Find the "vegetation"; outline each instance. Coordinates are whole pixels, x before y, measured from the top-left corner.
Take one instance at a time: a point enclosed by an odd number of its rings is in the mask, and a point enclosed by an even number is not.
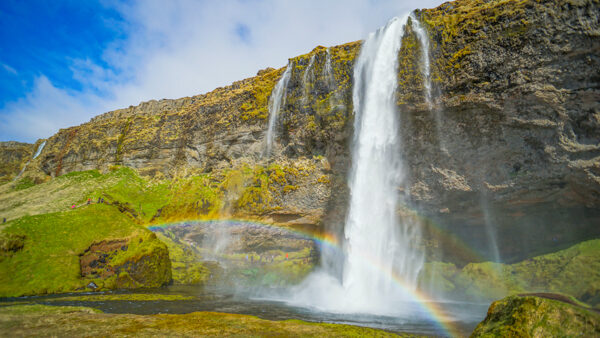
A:
[[[109,264],[107,268],[116,269],[127,262],[134,263],[145,257],[168,258],[166,247],[149,231],[137,225],[115,208],[105,205],[88,205],[75,210],[34,216],[26,216],[10,222],[3,231],[3,236],[11,236],[15,238],[23,238],[23,242],[14,250],[10,256],[0,261],[0,297],[65,292],[84,289],[88,283],[93,282],[100,288],[112,288],[123,283],[119,279],[126,278],[129,270],[123,268],[122,275],[115,274],[106,279],[98,278],[81,278],[80,257],[92,244],[103,240],[126,239],[128,243],[127,249],[107,258]],[[144,275],[145,284],[136,286],[159,286],[169,281],[170,276],[161,275],[161,268],[150,264],[142,271],[135,271]],[[157,260],[149,260],[148,263],[157,263]]]
[[[425,270],[421,277],[424,285],[428,279],[436,280],[434,288],[444,291],[449,294],[460,295],[473,299],[497,299],[505,296],[528,292],[549,292],[565,294],[575,297],[579,300],[596,306],[600,305],[600,240],[590,240],[557,252],[540,256],[510,265],[489,262],[468,264],[461,270],[450,263],[427,263]]]
[[[329,336],[344,337],[393,337],[398,335],[380,330],[339,324],[311,323],[297,320],[272,321],[260,319],[254,316],[207,312],[198,312],[180,315],[149,315],[103,314],[89,308],[75,307],[60,307],[37,305],[18,305],[20,306],[0,307],[0,331],[9,332],[15,337],[38,335],[42,333],[47,336],[129,336],[182,336],[186,337],[199,336],[263,336],[286,337],[294,336],[317,337]]]
[[[530,296],[512,296],[495,302],[490,306],[487,316],[484,321],[479,324],[473,333],[471,337],[568,337],[581,336],[590,337],[600,335],[600,314],[596,312],[560,301]]]
[[[208,282],[212,272],[202,261],[202,257],[196,251],[184,244],[179,242],[171,237],[157,232],[157,237],[164,243],[167,245],[169,252],[169,257],[171,261],[172,274],[173,284],[204,284]]]

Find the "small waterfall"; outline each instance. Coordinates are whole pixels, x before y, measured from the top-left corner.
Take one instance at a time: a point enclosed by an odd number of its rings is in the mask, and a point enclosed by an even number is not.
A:
[[[38,157],[41,153],[46,144],[47,141],[45,139],[38,147],[38,148],[34,155],[32,159],[34,159]]]
[[[281,107],[285,104],[286,96],[285,94],[289,80],[292,66],[290,61],[287,66],[279,81],[277,83],[273,89],[268,104],[269,115],[268,128],[266,136],[266,145],[265,156],[270,157],[274,139],[274,131],[276,123]]]
[[[37,148],[37,149],[32,158],[33,159],[28,160],[24,166],[18,174],[13,180],[13,182],[17,180],[24,172],[31,161],[32,160],[38,157],[41,153],[47,141],[45,139]]]
[[[410,18],[411,18],[412,26],[417,36],[421,46],[422,51],[421,55],[420,66],[421,72],[424,80],[424,84],[425,96],[426,102],[430,110],[433,108],[432,100],[431,87],[430,64],[429,51],[429,38],[427,33],[420,24],[420,23],[414,15],[414,13],[411,13]]]
[[[481,199],[480,203],[484,219],[485,233],[487,238],[490,251],[490,255],[493,261],[497,263],[501,263],[501,257],[496,238],[495,223],[492,218],[488,201],[488,198],[485,194]]]
[[[414,14],[412,12],[410,16],[412,24],[412,27],[417,36],[422,50],[420,62],[420,70],[423,77],[424,92],[425,100],[429,110],[433,113],[435,121],[436,134],[438,138],[440,150],[447,154],[443,133],[441,131],[441,110],[434,104],[432,91],[430,57],[430,42],[428,34]]]
[[[348,213],[345,226],[344,263],[342,281],[336,279],[334,271],[321,270],[312,274],[296,291],[294,302],[333,311],[381,314],[408,314],[410,310],[399,305],[398,301],[408,301],[417,284],[417,277],[423,265],[424,254],[414,246],[421,240],[420,225],[398,215],[398,207],[401,201],[398,188],[404,185],[403,163],[401,157],[401,145],[400,128],[395,97],[397,87],[398,55],[404,30],[408,17],[392,19],[386,26],[371,34],[364,43],[355,64],[353,95],[355,114],[354,136],[352,148],[352,169],[349,182],[351,193]]]
[[[337,87],[337,82],[334,75],[332,65],[331,55],[330,48],[327,48],[326,53],[326,61],[322,71],[324,77],[327,81],[328,90],[332,93],[329,98],[330,107],[336,107],[341,105],[342,100],[340,96],[340,93]]]
[[[310,81],[312,80],[313,76],[313,71],[315,59],[315,54],[313,54],[310,59],[307,67],[304,72],[303,77],[303,91],[302,104],[303,106],[307,104],[307,102],[310,92],[309,94],[309,89]]]

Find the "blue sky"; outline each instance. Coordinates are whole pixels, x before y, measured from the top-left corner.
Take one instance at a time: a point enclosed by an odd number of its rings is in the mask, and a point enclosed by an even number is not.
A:
[[[300,1],[276,0],[226,0],[212,1],[172,0],[116,1],[44,0],[1,0],[0,5],[0,141],[14,140],[30,142],[51,136],[60,128],[80,124],[99,114],[152,99],[175,98],[199,94],[253,75],[261,68],[284,66],[288,58],[307,52],[318,45],[328,46],[361,39],[391,18],[416,8],[433,7],[442,2],[438,0],[405,1],[393,0]]]

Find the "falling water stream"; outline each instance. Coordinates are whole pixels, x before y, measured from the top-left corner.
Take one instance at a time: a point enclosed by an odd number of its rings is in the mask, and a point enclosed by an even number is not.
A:
[[[269,115],[268,128],[266,136],[266,143],[265,156],[268,157],[271,155],[272,148],[274,140],[274,130],[281,107],[285,104],[286,96],[285,94],[289,80],[292,67],[291,63],[289,63],[277,84],[275,86],[271,94],[268,105]]]
[[[45,139],[37,148],[37,149],[32,158],[26,162],[26,163],[18,174],[13,180],[14,181],[16,181],[24,172],[31,161],[32,160],[37,158],[41,153],[47,141]]]
[[[364,43],[355,65],[353,95],[355,114],[354,136],[352,147],[352,168],[349,180],[350,202],[345,226],[344,259],[341,280],[325,268],[312,274],[296,291],[292,302],[335,312],[392,315],[405,314],[413,309],[399,307],[398,302],[409,301],[416,288],[417,278],[423,264],[423,254],[414,244],[420,241],[420,226],[397,215],[400,199],[398,188],[403,185],[404,172],[401,154],[400,128],[395,100],[397,81],[398,53],[401,46],[401,40],[408,17],[392,19],[386,26],[371,34]]]

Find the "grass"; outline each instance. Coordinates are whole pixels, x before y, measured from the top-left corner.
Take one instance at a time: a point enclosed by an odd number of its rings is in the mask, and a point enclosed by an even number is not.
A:
[[[268,336],[279,337],[289,337],[293,336],[314,337],[334,336],[339,337],[395,337],[399,335],[380,330],[340,324],[311,323],[298,320],[271,321],[245,315],[205,312],[199,312],[177,315],[140,315],[96,313],[93,309],[78,307],[59,307],[36,305],[19,305],[0,308],[0,332],[10,332],[12,337],[39,335],[50,336],[154,336],[177,336],[182,337],[217,336],[258,337]]]
[[[456,268],[453,264],[435,262],[426,264],[425,272],[422,276],[424,282],[434,273],[437,284],[435,288],[477,299],[497,299],[509,295],[532,292],[547,292],[558,293],[574,297],[578,300],[596,306],[600,305],[600,239],[583,242],[561,251],[536,257],[511,265],[488,262],[467,264],[463,269]]]
[[[113,207],[105,205],[89,205],[75,210],[41,215],[23,217],[8,223],[3,233],[15,236],[24,236],[24,247],[9,258],[0,261],[0,296],[15,296],[35,294],[69,292],[83,287],[92,280],[80,278],[80,270],[79,257],[91,244],[102,240],[127,238],[131,239],[128,250],[119,252],[112,262],[118,264],[152,253],[156,248],[165,245],[158,241],[153,233],[135,224],[126,216]],[[102,281],[94,280],[97,284],[102,285]]]

